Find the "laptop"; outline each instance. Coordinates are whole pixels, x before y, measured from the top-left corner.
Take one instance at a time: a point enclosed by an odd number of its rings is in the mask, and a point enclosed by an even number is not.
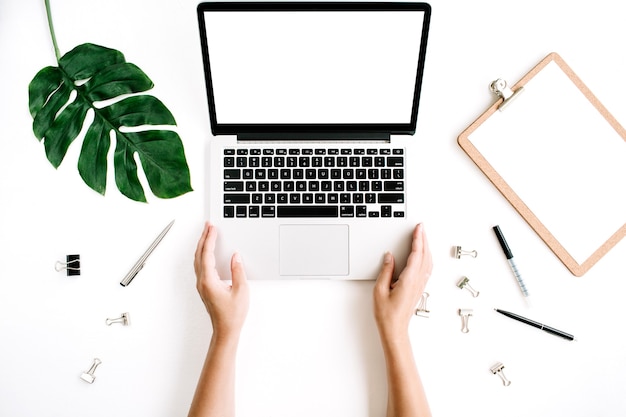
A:
[[[431,9],[426,3],[320,2],[210,2],[199,4],[197,8],[212,137],[207,148],[207,218],[219,229],[216,251],[219,272],[228,279],[230,256],[236,251],[241,254],[249,279],[318,279],[375,280],[385,252],[390,250],[396,257],[398,272],[404,266],[412,235],[419,218],[419,208],[408,204],[407,194],[418,191],[410,185],[411,159],[406,141],[414,141]]]

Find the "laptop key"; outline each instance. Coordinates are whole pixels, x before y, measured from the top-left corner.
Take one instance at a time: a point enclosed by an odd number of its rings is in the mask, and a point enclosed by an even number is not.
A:
[[[224,217],[227,218],[234,218],[235,216],[235,207],[233,206],[224,206]]]
[[[387,157],[387,166],[392,167],[400,167],[404,166],[404,158],[402,157]]]
[[[341,206],[340,209],[340,216],[343,217],[354,217],[354,207],[352,206]]]
[[[402,203],[404,203],[404,194],[400,193],[382,193],[378,194],[378,203],[381,204]]]
[[[241,177],[241,170],[237,169],[225,169],[224,172],[224,179],[240,179]]]
[[[244,182],[240,181],[226,181],[228,182],[224,182],[224,191],[229,192],[240,192],[244,190]]]
[[[247,217],[247,206],[236,206],[236,217],[240,218],[244,218]]]
[[[262,218],[263,217],[275,217],[276,215],[276,213],[275,206],[262,206],[261,211]]]
[[[404,182],[402,181],[385,181],[384,184],[384,191],[404,191]]]
[[[250,194],[247,194],[244,193],[240,194],[224,194],[224,203],[227,204],[249,204],[250,202]]]
[[[338,217],[339,213],[339,210],[337,206],[307,205],[309,206],[279,206],[277,208],[277,217],[289,218],[312,217]]]

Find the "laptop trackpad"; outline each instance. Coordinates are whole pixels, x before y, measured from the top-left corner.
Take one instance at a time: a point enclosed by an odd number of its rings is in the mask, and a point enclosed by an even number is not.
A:
[[[280,225],[280,275],[285,276],[344,276],[349,274],[349,225]]]

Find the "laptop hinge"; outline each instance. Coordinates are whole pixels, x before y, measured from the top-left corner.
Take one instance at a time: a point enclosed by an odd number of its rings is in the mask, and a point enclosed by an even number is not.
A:
[[[328,133],[324,132],[318,133],[300,133],[278,132],[276,133],[241,133],[237,135],[237,139],[241,141],[262,141],[266,140],[279,141],[334,141],[338,140],[371,141],[390,141],[390,134],[386,133]]]

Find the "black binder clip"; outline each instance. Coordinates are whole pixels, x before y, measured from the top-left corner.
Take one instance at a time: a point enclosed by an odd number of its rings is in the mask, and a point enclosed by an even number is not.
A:
[[[502,111],[525,90],[523,87],[520,87],[515,91],[508,87],[507,82],[502,79],[497,79],[490,84],[490,91],[504,100],[498,107],[499,110]]]
[[[67,276],[75,276],[80,275],[80,255],[66,255],[66,262],[57,261],[55,265],[55,271],[59,272],[66,269]]]

